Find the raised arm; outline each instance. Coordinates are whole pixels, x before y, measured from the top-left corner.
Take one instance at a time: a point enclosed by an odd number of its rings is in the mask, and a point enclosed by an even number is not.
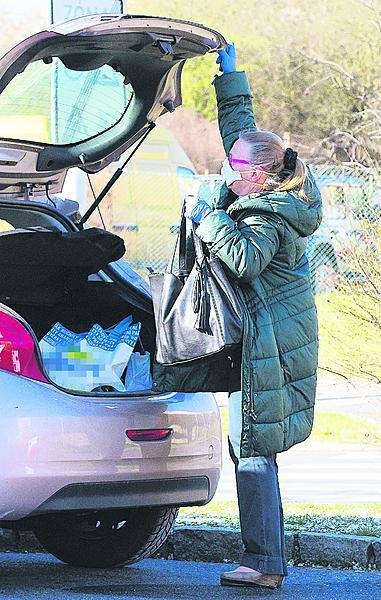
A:
[[[246,73],[242,71],[234,71],[215,77],[214,81],[217,103],[219,128],[226,155],[238,138],[241,131],[255,130],[256,128],[253,110],[251,90],[247,78]]]
[[[242,71],[236,71],[236,51],[233,43],[228,43],[226,49],[218,51],[218,57],[216,61],[222,74],[221,76],[216,76],[214,82],[217,103],[219,127],[226,154],[229,152],[233,144],[238,138],[241,131],[255,130],[256,128],[252,103],[252,95],[246,74]]]
[[[256,130],[252,101],[252,95],[246,74],[242,71],[236,71],[236,61],[235,48],[233,44],[228,44],[227,48],[218,52],[219,55],[216,62],[219,64],[223,75],[215,77],[214,82],[217,104],[219,128],[226,156],[242,131]],[[235,200],[236,196],[233,192],[229,191],[225,184],[223,184],[220,193],[220,195],[215,204],[214,208],[226,208],[231,202]]]

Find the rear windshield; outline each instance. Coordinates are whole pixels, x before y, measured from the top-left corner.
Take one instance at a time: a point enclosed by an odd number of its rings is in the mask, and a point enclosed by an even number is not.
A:
[[[117,123],[126,110],[133,95],[132,86],[124,84],[124,77],[107,65],[87,72],[70,70],[63,65],[59,59],[55,59],[51,64],[46,64],[41,61],[30,63],[24,71],[13,79],[0,96],[0,137],[14,139],[32,140],[37,142],[61,145],[80,142],[104,131]]]

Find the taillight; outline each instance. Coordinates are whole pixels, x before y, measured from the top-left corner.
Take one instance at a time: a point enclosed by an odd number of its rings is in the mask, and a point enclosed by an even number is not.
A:
[[[0,310],[0,369],[24,376],[38,381],[47,382],[47,380],[41,372],[36,356],[34,339],[25,327],[14,317]]]
[[[171,435],[172,431],[171,429],[137,429],[133,430],[127,430],[126,433],[127,436],[130,440],[139,442],[142,441],[158,441],[167,439]]]

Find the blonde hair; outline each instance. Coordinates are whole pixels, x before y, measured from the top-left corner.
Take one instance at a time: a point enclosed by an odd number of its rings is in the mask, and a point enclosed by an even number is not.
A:
[[[296,158],[295,169],[291,172],[285,170],[284,158],[286,149],[283,141],[276,133],[260,130],[248,131],[240,133],[239,138],[250,145],[250,155],[253,163],[263,166],[268,172],[277,174],[273,177],[269,176],[266,182],[265,191],[299,191],[301,199],[306,199],[302,189],[304,182],[308,176],[308,172],[305,163],[300,158]]]

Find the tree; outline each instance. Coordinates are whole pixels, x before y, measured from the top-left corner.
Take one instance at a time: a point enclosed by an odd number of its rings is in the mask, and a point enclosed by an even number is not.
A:
[[[161,14],[198,21],[218,30],[236,42],[239,60],[238,65],[247,71],[254,94],[255,114],[260,127],[282,133],[288,131],[312,146],[324,139],[334,130],[347,131],[363,126],[367,114],[369,131],[373,128],[372,111],[377,110],[381,81],[381,67],[379,59],[380,33],[380,6],[370,0],[320,0],[316,4],[306,0],[296,0],[286,3],[281,0],[243,0],[236,4],[223,0],[210,4],[197,0],[184,3],[179,0],[146,0],[145,11],[149,14]],[[216,72],[214,56],[187,62],[183,80],[184,105],[195,110],[212,122],[216,116],[215,99],[211,83]],[[140,10],[138,0],[129,0],[129,11]]]

